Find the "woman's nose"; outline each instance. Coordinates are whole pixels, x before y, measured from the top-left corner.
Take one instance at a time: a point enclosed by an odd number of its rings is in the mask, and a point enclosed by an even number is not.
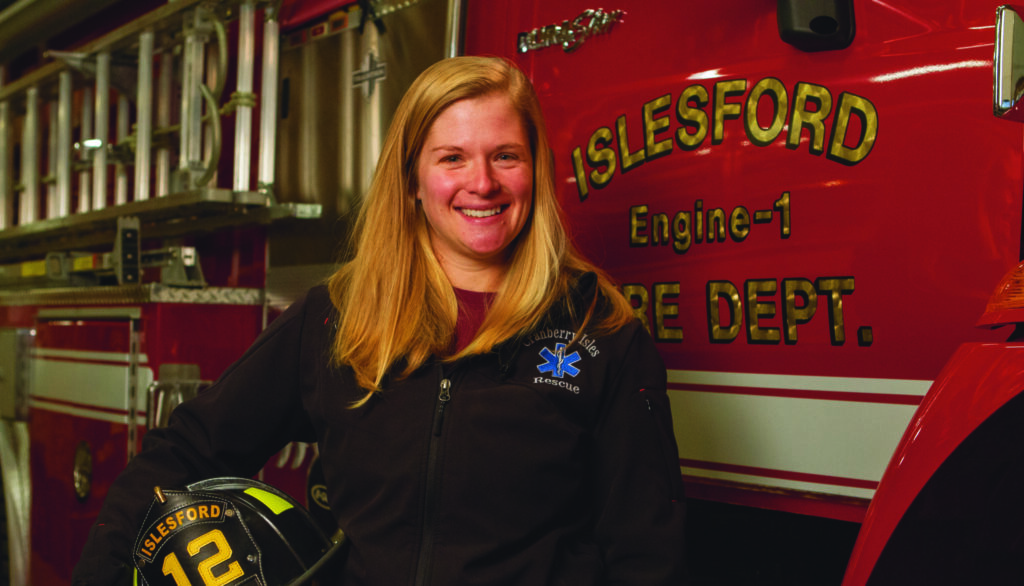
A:
[[[482,195],[488,195],[493,193],[500,189],[494,170],[491,165],[486,162],[473,165],[469,182],[469,190],[474,193]]]

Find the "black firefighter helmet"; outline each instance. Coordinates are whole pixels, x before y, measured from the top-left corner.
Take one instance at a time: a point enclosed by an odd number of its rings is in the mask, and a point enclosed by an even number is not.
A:
[[[174,586],[216,584],[223,586],[295,586],[308,583],[342,547],[345,537],[340,531],[329,539],[304,508],[286,494],[266,484],[251,479],[222,477],[191,484],[184,490],[155,490],[156,496],[148,511],[133,549],[133,558],[141,578],[139,583],[151,586]]]

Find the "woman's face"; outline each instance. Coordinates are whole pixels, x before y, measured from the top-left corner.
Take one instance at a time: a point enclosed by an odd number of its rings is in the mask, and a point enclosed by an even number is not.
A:
[[[510,245],[526,223],[532,205],[533,177],[532,153],[523,120],[504,94],[494,93],[455,102],[441,113],[430,128],[417,163],[418,190],[416,196],[421,202],[428,225],[434,253],[454,286],[474,290],[495,290],[504,274]]]

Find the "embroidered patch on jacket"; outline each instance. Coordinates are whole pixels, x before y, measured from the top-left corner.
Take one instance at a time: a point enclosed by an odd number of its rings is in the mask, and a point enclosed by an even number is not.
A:
[[[542,348],[539,354],[545,361],[536,367],[540,373],[546,373],[561,379],[566,375],[574,377],[578,375],[580,371],[575,365],[581,358],[578,352],[573,351],[570,355],[565,355],[566,344],[557,343],[553,352],[548,348]]]
[[[586,334],[577,337],[576,333],[571,330],[564,329],[542,328],[531,334],[524,343],[524,347],[529,347],[536,343],[543,342],[547,340],[563,340],[568,341],[563,343],[557,343],[556,350],[560,347],[564,348],[568,343],[572,343],[579,349],[592,357],[597,357],[600,352],[597,341]]]

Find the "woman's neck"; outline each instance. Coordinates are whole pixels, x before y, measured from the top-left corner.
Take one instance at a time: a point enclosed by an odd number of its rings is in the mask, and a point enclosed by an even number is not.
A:
[[[454,352],[459,352],[471,342],[485,319],[487,310],[495,294],[488,292],[476,292],[455,287],[455,292],[458,303],[458,312],[454,343]]]
[[[504,279],[507,266],[495,264],[481,264],[471,266],[448,262],[441,259],[441,265],[449,281],[454,288],[472,292],[493,293],[499,289]]]

